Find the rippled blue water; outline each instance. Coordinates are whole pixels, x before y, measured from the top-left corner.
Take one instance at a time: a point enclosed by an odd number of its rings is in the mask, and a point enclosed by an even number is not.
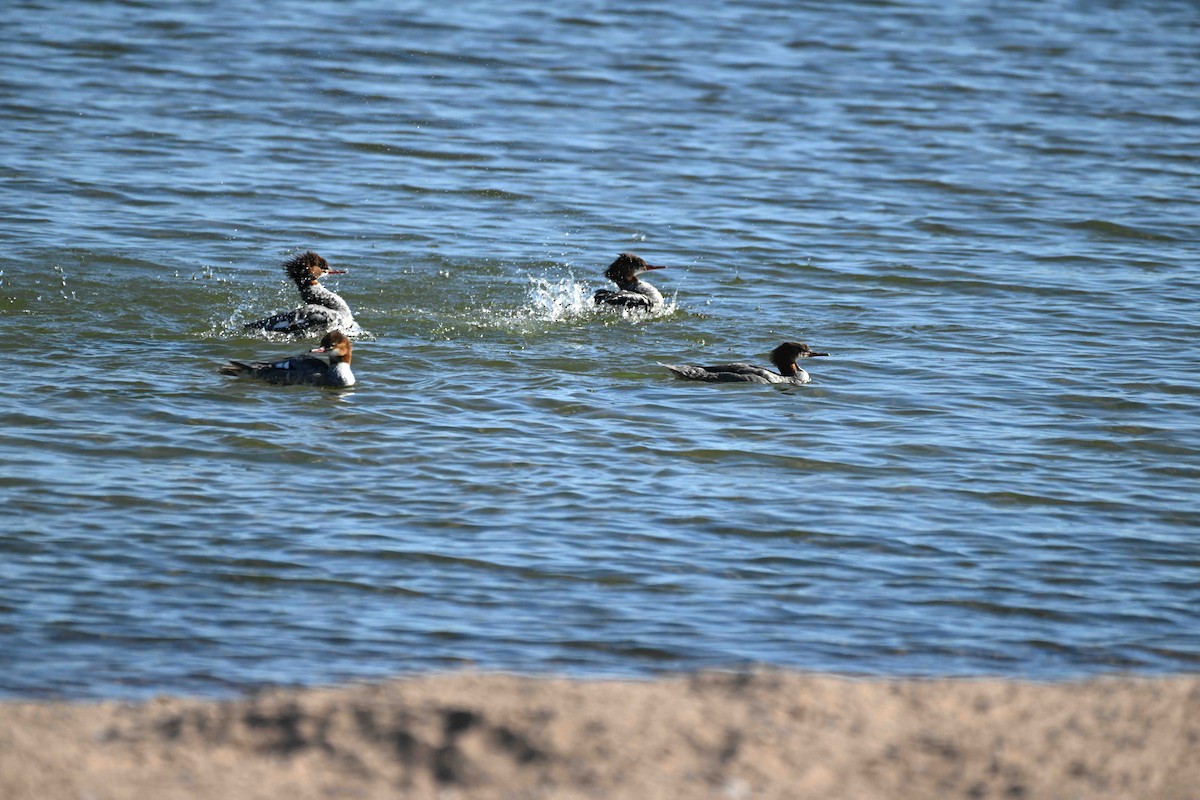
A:
[[[589,676],[759,664],[873,675],[994,674],[1042,679],[1103,673],[1194,671],[1200,663],[1200,315],[1200,49],[1200,11],[1193,2],[527,3],[221,2],[200,5],[11,3],[0,31],[0,320],[10,367],[0,394],[0,694],[132,697],[156,692],[223,693],[266,683],[312,683],[460,666]],[[242,384],[215,373],[223,361],[289,354],[303,348],[244,336],[239,322],[295,303],[278,264],[308,247],[350,273],[332,282],[369,332],[354,351],[359,385],[343,393]],[[811,363],[808,387],[719,386],[679,383],[657,364],[756,359],[786,338],[832,353]],[[671,305],[650,319],[594,311],[586,302],[609,260],[627,249],[670,267],[654,276]]]

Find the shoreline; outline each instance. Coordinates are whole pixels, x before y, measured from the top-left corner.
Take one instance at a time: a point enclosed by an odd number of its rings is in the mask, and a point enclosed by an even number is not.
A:
[[[230,701],[163,697],[144,702],[0,701],[0,796],[9,800],[120,800],[145,797],[236,800],[263,798],[432,798],[468,800],[487,798],[970,798],[1191,798],[1200,784],[1200,676],[1099,678],[1065,683],[1034,683],[991,678],[877,679],[776,671],[702,673],[645,680],[569,679],[466,672],[404,677],[385,682],[325,688],[274,689]]]

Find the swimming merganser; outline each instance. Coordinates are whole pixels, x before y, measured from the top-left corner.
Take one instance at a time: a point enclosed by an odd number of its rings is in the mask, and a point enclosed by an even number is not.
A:
[[[336,328],[354,333],[359,330],[348,305],[339,295],[319,284],[319,279],[329,274],[345,274],[344,270],[331,269],[324,258],[311,251],[306,251],[284,263],[285,272],[295,283],[306,304],[290,311],[282,312],[267,318],[246,324],[243,329],[304,337],[320,335]]]
[[[805,384],[811,380],[807,372],[796,364],[797,358],[825,356],[829,354],[812,351],[806,344],[798,342],[785,342],[771,352],[770,360],[780,372],[774,372],[764,367],[739,362],[706,367],[662,365],[683,379],[711,382],[745,382],[765,384]]]
[[[619,291],[599,290],[593,296],[593,303],[650,311],[662,308],[664,301],[662,295],[657,289],[648,283],[640,280],[638,276],[647,271],[666,268],[648,264],[643,258],[631,253],[621,253],[618,257],[606,270],[605,277],[617,285]]]
[[[290,385],[305,384],[333,388],[344,388],[354,385],[356,380],[351,370],[352,348],[350,339],[339,329],[326,334],[321,341],[320,346],[302,354],[275,362],[258,362],[248,363],[233,361],[219,369],[222,374],[253,377],[276,385]],[[313,356],[309,353],[327,354],[329,362]]]

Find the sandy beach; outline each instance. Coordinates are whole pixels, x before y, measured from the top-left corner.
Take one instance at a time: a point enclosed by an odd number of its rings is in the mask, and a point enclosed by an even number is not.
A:
[[[408,678],[372,685],[273,691],[226,702],[163,698],[143,703],[6,702],[0,705],[0,796],[8,800],[52,800],[316,798],[640,798],[1151,798],[1200,797],[1200,678],[1106,679],[1078,683],[1038,684],[990,680],[872,680],[773,672],[734,675],[713,673],[646,681],[589,681],[463,673]]]

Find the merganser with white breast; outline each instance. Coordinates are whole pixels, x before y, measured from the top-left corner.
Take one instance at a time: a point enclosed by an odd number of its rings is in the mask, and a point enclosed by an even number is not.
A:
[[[232,361],[218,369],[222,374],[251,377],[278,385],[312,385],[330,388],[346,388],[354,385],[357,381],[351,370],[352,346],[350,339],[341,330],[328,332],[321,341],[320,346],[302,354],[274,362],[258,362],[248,363]],[[328,361],[312,355],[312,353],[327,354]]]
[[[764,367],[738,362],[705,367],[662,365],[682,379],[710,382],[744,382],[762,384],[807,384],[812,380],[805,370],[797,366],[797,358],[827,356],[827,353],[812,351],[806,344],[798,342],[785,342],[771,351],[770,360],[778,370],[778,374]]]
[[[294,336],[301,338],[320,335],[332,330],[342,330],[354,334],[360,330],[347,303],[338,295],[319,283],[320,279],[330,274],[346,274],[344,270],[331,269],[325,259],[313,251],[307,251],[283,263],[284,270],[297,286],[305,305],[244,325],[245,330],[259,330],[269,333]]]
[[[647,271],[665,269],[664,266],[649,265],[643,258],[632,253],[621,253],[615,261],[606,269],[605,277],[617,285],[618,291],[600,290],[593,295],[593,302],[598,305],[609,305],[623,308],[653,311],[662,307],[664,303],[663,296],[653,285],[639,279],[639,275]]]

